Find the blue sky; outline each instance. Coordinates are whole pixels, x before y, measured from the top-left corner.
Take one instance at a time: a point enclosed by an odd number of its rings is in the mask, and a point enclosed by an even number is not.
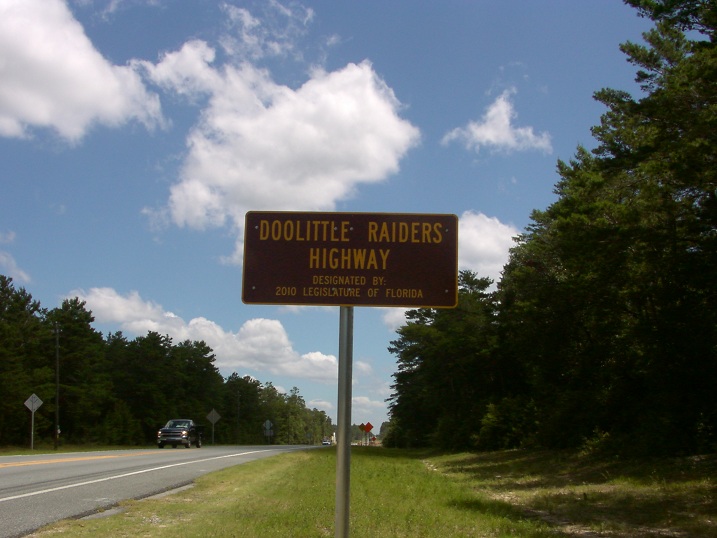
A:
[[[180,340],[204,340],[214,349],[221,374],[249,375],[287,390],[297,386],[308,404],[336,417],[339,308],[244,305],[241,301],[243,221],[248,210],[417,213],[451,213],[459,216],[459,267],[498,280],[514,237],[528,225],[532,209],[545,209],[554,199],[556,161],[571,159],[578,145],[593,146],[590,130],[604,110],[591,95],[604,86],[635,92],[634,71],[617,47],[626,40],[638,41],[650,24],[618,0],[384,1],[316,2],[179,0],[0,0],[0,271],[50,309],[67,297],[79,296],[96,317],[95,327],[105,333],[121,330],[129,339],[154,330]],[[403,320],[402,309],[357,308],[354,315],[353,423],[385,421],[396,358],[386,350]]]

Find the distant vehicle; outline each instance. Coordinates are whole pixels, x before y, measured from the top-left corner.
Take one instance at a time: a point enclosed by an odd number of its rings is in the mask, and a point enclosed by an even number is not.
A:
[[[327,446],[332,444],[331,440],[327,439],[323,439],[325,440],[322,440],[322,445]]]
[[[202,442],[203,427],[199,426],[190,419],[173,419],[168,421],[166,425],[157,432],[157,442],[158,448],[164,448],[165,445],[171,445],[175,448],[180,445],[190,449],[193,445],[200,449]]]

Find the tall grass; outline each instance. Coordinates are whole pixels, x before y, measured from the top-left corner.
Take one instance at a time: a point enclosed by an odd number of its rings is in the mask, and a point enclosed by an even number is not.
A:
[[[103,535],[117,537],[229,537],[292,538],[334,536],[336,452],[332,448],[291,453],[230,468],[199,478],[194,488],[160,499],[126,502],[124,513],[103,519],[64,522],[51,526],[36,536],[60,534],[64,537]],[[540,538],[554,535],[543,523],[521,519],[519,513],[503,503],[480,499],[466,486],[431,468],[420,453],[371,448],[353,447],[352,452],[350,512],[350,536],[363,537],[446,537],[501,536]]]
[[[694,537],[717,537],[717,457],[630,462],[589,459],[576,454],[529,451],[507,451],[483,454],[432,455],[425,452],[356,447],[352,448],[350,520],[351,537],[503,537],[534,538],[580,536],[598,536],[611,538]],[[166,497],[123,503],[124,513],[101,519],[60,522],[34,535],[43,538],[59,534],[68,538],[100,535],[116,537],[273,537],[290,538],[334,536],[334,517],[336,452],[332,448],[289,453],[230,468],[197,479],[195,487]]]

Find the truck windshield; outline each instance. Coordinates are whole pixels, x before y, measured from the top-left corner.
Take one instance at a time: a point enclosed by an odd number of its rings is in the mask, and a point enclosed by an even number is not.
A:
[[[170,421],[167,426],[167,427],[172,428],[184,428],[188,427],[188,423],[185,421]]]

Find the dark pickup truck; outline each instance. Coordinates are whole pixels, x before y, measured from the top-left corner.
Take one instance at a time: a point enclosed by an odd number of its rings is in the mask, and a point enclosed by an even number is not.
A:
[[[201,449],[203,428],[190,419],[173,419],[168,421],[166,425],[158,431],[157,438],[157,444],[159,448],[164,448],[165,445],[171,445],[175,448],[179,445],[183,445],[187,448],[194,446]]]

